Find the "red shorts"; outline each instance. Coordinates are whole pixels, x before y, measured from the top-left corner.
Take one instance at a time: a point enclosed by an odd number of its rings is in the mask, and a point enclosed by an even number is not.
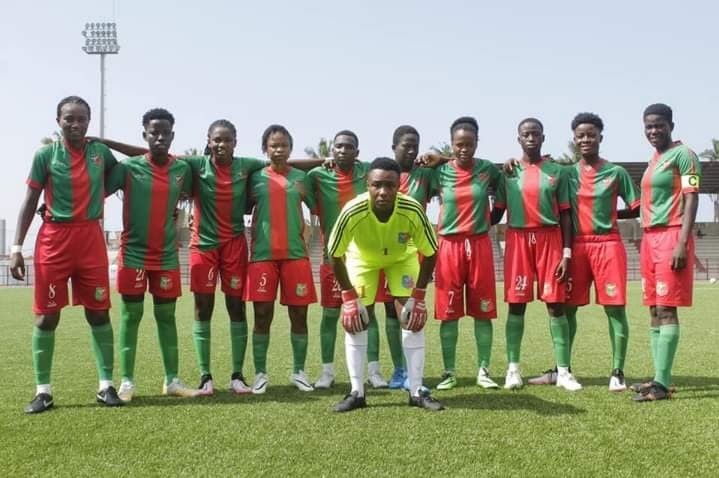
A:
[[[679,241],[681,226],[660,228],[644,229],[640,251],[640,265],[642,280],[643,304],[649,306],[658,305],[672,307],[684,307],[692,305],[692,299],[694,272],[694,262],[695,252],[693,238],[690,237],[687,247],[687,266],[679,272],[671,269],[673,251]]]
[[[190,249],[190,288],[192,292],[203,294],[214,294],[218,275],[220,276],[222,293],[229,296],[244,297],[244,285],[246,280],[248,255],[246,239],[243,235],[232,239],[215,249],[204,251],[194,247]]]
[[[274,302],[277,295],[277,286],[281,284],[280,304],[284,305],[299,306],[308,305],[317,301],[310,262],[308,258],[284,260],[251,262],[248,266],[247,282],[245,292],[245,299],[254,302]]]
[[[320,278],[321,298],[320,302],[322,307],[327,308],[337,308],[342,307],[341,288],[335,277],[332,266],[329,264],[322,263],[319,268]]]
[[[68,304],[68,279],[72,280],[73,305],[81,305],[91,310],[106,310],[110,309],[108,262],[106,246],[102,229],[98,221],[76,223],[43,223],[37,235],[34,254],[35,282],[33,310],[35,314],[49,314],[58,312]]]
[[[537,297],[545,303],[564,303],[566,294],[566,287],[558,282],[555,276],[556,267],[561,261],[563,248],[561,232],[558,226],[533,229],[523,229],[507,228],[504,262],[504,295],[506,303],[526,303],[534,300],[533,284],[536,277],[537,283]]]
[[[595,300],[598,305],[626,305],[626,297],[627,263],[625,248],[620,236],[616,234],[611,235],[597,235],[579,236],[574,239],[572,258],[570,262],[569,278],[566,285],[567,296],[566,303],[577,306],[587,305],[590,301],[590,289],[593,281],[595,286]]]
[[[123,295],[143,295],[148,288],[149,283],[149,291],[153,296],[170,299],[180,297],[181,295],[181,278],[179,268],[170,270],[149,270],[127,267],[119,265],[117,275],[117,284],[118,292]]]
[[[496,287],[494,269],[492,244],[486,233],[480,235],[462,235],[440,236],[435,273],[435,317],[439,320],[455,320],[467,315],[477,319],[492,319],[497,317],[496,302]]]

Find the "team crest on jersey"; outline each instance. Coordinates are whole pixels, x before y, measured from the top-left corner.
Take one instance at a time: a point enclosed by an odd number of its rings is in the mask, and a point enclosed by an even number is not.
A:
[[[298,283],[296,286],[296,290],[295,292],[298,297],[305,297],[308,293],[308,288],[307,284],[303,283]]]
[[[104,287],[96,287],[95,290],[95,301],[99,302],[103,302],[106,299],[107,295],[107,289]]]
[[[488,178],[488,174],[483,172],[478,175],[478,180],[481,182],[483,182],[487,180]]]
[[[101,159],[99,155],[96,155],[92,157],[91,160],[95,165],[96,166],[100,166],[101,162]]]
[[[184,177],[185,176],[180,175],[176,175],[175,178],[177,184],[180,185],[183,183]]]
[[[171,289],[172,287],[172,280],[170,277],[166,276],[162,276],[160,279],[159,287],[163,290],[167,291]]]
[[[234,290],[240,289],[239,288],[241,284],[241,280],[240,277],[236,276],[232,276],[230,280],[230,288]]]
[[[412,288],[415,286],[415,282],[413,277],[409,275],[403,275],[402,278],[402,287],[407,289]]]
[[[658,296],[666,296],[669,292],[669,288],[667,283],[662,281],[658,281],[656,284],[656,292]]]
[[[555,184],[555,178],[554,176],[550,176],[549,175],[548,180],[551,186],[554,186]]]
[[[611,182],[611,178],[604,178],[602,181],[602,182],[604,185],[605,186],[609,186]]]
[[[489,312],[493,309],[493,305],[491,300],[487,299],[482,299],[480,302],[480,310],[485,313]]]
[[[613,283],[607,283],[605,286],[605,291],[608,297],[615,297],[617,293],[617,285]]]
[[[400,232],[399,234],[398,232],[398,243],[401,244],[406,244],[410,238],[409,233],[404,232]]]

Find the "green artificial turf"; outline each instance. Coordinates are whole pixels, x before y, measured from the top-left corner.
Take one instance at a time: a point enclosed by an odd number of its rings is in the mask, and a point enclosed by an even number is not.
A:
[[[235,396],[227,391],[230,372],[229,325],[220,300],[213,320],[212,369],[218,391],[214,397],[183,399],[160,396],[163,375],[150,306],[141,326],[136,376],[137,396],[127,407],[108,409],[95,404],[96,374],[89,333],[80,308],[66,308],[57,335],[53,375],[55,409],[30,417],[21,412],[34,393],[30,348],[32,295],[30,289],[0,289],[0,475],[5,476],[483,476],[719,476],[719,328],[717,324],[719,287],[702,282],[695,286],[694,308],[680,310],[681,338],[673,376],[679,390],[671,401],[633,404],[630,392],[614,394],[607,391],[611,362],[607,320],[601,308],[592,305],[580,310],[572,370],[586,389],[574,394],[551,386],[527,387],[519,391],[484,391],[475,385],[476,357],[471,320],[462,319],[457,362],[459,386],[451,391],[433,393],[448,409],[436,414],[408,406],[404,391],[368,390],[368,408],[339,416],[330,409],[348,390],[342,333],[338,333],[337,358],[338,383],[329,391],[302,393],[288,384],[292,361],[287,313],[278,305],[272,332],[268,365],[270,387],[264,396]],[[626,367],[627,383],[653,375],[648,341],[648,314],[640,304],[639,284],[630,284],[630,342]],[[521,360],[525,380],[553,364],[546,311],[540,302],[529,306]],[[199,379],[191,337],[192,301],[188,291],[178,304],[178,325],[180,336],[180,375],[185,382],[196,387]],[[431,320],[427,327],[426,385],[435,386],[442,371],[437,322]],[[505,369],[504,328],[506,308],[502,303],[495,330],[491,373],[501,386]],[[310,308],[310,342],[307,372],[313,381],[320,373],[319,336],[320,307]],[[384,316],[380,309],[382,368],[387,379],[392,372],[384,332]],[[116,295],[111,313],[117,340],[120,301]],[[250,382],[254,373],[249,344],[244,373]]]

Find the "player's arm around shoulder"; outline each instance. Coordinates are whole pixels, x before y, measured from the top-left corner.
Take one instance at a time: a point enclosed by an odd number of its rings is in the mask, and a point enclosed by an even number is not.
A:
[[[124,189],[128,170],[128,162],[130,162],[132,158],[118,163],[107,173],[105,180],[105,195],[108,196],[116,192],[121,189]]]

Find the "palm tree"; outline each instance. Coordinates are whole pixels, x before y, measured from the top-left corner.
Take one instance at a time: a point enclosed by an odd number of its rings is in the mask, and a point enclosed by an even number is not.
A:
[[[715,139],[712,139],[712,148],[704,150],[703,152],[699,154],[699,157],[706,159],[710,161],[719,161],[719,140]],[[710,197],[713,203],[714,209],[714,222],[719,222],[719,194],[710,194]]]
[[[452,148],[447,142],[442,142],[435,146],[431,146],[430,149],[436,153],[444,157],[453,157],[453,152]]]
[[[318,144],[317,149],[310,146],[304,148],[304,152],[311,158],[316,159],[326,159],[331,156],[331,152],[333,145],[333,141],[323,137],[319,140]]]
[[[574,142],[570,141],[568,144],[568,152],[563,153],[558,157],[553,160],[556,162],[565,165],[569,165],[577,163],[581,159],[581,155],[578,148]]]

